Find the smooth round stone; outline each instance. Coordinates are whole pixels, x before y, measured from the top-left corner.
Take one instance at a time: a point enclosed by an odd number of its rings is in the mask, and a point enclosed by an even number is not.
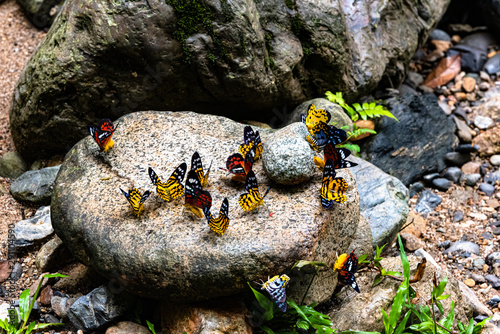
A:
[[[490,163],[495,166],[499,166],[500,164],[500,155],[494,155],[490,157]]]
[[[480,254],[480,250],[479,246],[475,243],[468,241],[459,240],[451,245],[451,246],[442,253],[446,254],[450,253],[461,252],[472,253],[478,255]]]
[[[306,182],[311,178],[317,169],[314,163],[314,159],[315,153],[306,139],[308,132],[305,124],[297,122],[291,124],[286,127],[279,130],[270,135],[264,145],[262,160],[264,169],[269,177],[274,181],[280,184],[289,185],[294,185]]]
[[[465,163],[461,168],[461,170],[466,174],[470,174],[479,173],[481,164],[477,162],[472,161]]]
[[[447,179],[454,182],[456,184],[460,183],[463,178],[464,174],[460,168],[456,167],[448,167],[450,168],[446,168],[443,173],[443,176]]]
[[[487,60],[484,66],[484,70],[488,73],[491,74],[495,74],[498,72],[500,72],[500,53],[497,53],[497,54]]]
[[[238,197],[246,191],[243,186],[233,181],[228,173],[217,168],[224,166],[228,156],[236,152],[243,139],[243,125],[223,117],[185,112],[162,112],[148,111],[128,114],[117,120],[117,129],[113,136],[115,146],[107,152],[101,152],[90,135],[78,143],[68,153],[57,178],[52,199],[52,216],[54,229],[63,242],[78,260],[132,293],[151,298],[187,302],[237,294],[248,290],[247,282],[264,280],[271,276],[287,272],[296,261],[305,259],[325,262],[331,268],[335,260],[335,253],[341,254],[346,252],[355,234],[360,217],[360,206],[356,183],[351,173],[347,169],[338,170],[337,174],[348,182],[347,201],[329,210],[323,210],[319,195],[323,175],[318,169],[309,181],[298,186],[282,187],[271,181],[263,170],[262,163],[258,160],[253,167],[261,194],[269,187],[273,186],[258,211],[245,212],[238,205]],[[213,161],[212,169],[206,187],[213,199],[211,213],[217,217],[222,200],[228,197],[230,225],[222,237],[211,231],[205,219],[195,219],[184,209],[184,197],[168,203],[159,198],[147,172],[150,165],[165,183],[178,164],[190,161],[195,149],[199,153],[205,169]],[[336,287],[336,277],[329,270],[317,276],[308,296],[308,302],[328,300]],[[118,188],[128,189],[133,185],[142,191],[149,190],[153,193],[146,201],[144,211],[139,218],[135,217],[129,204]],[[303,274],[303,285],[301,278],[290,273],[291,283],[287,291],[296,301],[303,295],[312,276]],[[262,142],[266,145],[271,132],[253,128],[260,131]]]
[[[432,181],[433,186],[437,189],[442,191],[446,191],[452,186],[452,182],[450,180],[443,178],[437,178]]]
[[[464,213],[462,211],[458,210],[454,212],[453,219],[456,223],[457,222],[461,221],[464,217]]]
[[[467,162],[470,161],[470,154],[458,152],[448,152],[445,156],[445,160],[449,165],[456,166],[461,166]]]
[[[444,31],[440,29],[435,29],[430,33],[429,38],[430,40],[449,41],[451,41],[449,34]]]
[[[482,270],[482,269],[485,264],[485,260],[481,258],[477,258],[479,259],[474,260],[474,267],[480,270]]]
[[[488,196],[490,196],[494,194],[495,188],[494,186],[488,183],[484,182],[482,183],[481,183],[478,189],[479,190],[486,194]]]
[[[492,287],[496,289],[500,288],[500,280],[497,276],[493,275],[489,274],[491,275],[485,275],[485,278],[488,283],[491,284]]]
[[[471,186],[475,186],[481,177],[481,174],[477,173],[473,174],[470,174],[466,175],[465,181],[466,185]]]
[[[479,116],[476,116],[474,120],[474,124],[480,129],[484,130],[491,126],[494,122],[490,117],[486,117],[478,115]]]

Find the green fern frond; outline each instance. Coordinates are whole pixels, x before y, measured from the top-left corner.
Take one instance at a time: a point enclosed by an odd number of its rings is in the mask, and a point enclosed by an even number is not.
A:
[[[399,120],[391,113],[381,105],[378,105],[374,102],[370,103],[364,103],[361,105],[357,103],[353,104],[353,106],[358,114],[360,115],[363,120],[365,120],[369,117],[370,118],[374,118],[382,116],[386,116],[394,119],[399,122]]]
[[[308,330],[309,328],[310,327],[308,322],[303,320],[299,320],[298,322],[297,320],[296,326],[301,329]]]
[[[347,104],[343,98],[341,92],[336,92],[338,93],[334,94],[329,91],[328,90],[325,94],[326,98],[330,101],[339,105],[347,111],[353,121],[356,121],[358,118],[358,116],[354,109]]]
[[[352,132],[349,132],[349,138],[353,138],[358,137],[358,136],[366,133],[374,134],[378,133],[374,130],[363,128],[358,128]]]
[[[341,148],[341,147],[349,149],[351,151],[356,153],[356,154],[360,152],[360,148],[359,145],[350,143],[351,142],[347,142],[342,144],[337,146],[337,147]]]

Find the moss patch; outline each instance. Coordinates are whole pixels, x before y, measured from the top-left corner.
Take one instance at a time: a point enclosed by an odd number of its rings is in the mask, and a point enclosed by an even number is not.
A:
[[[214,50],[208,54],[213,56],[208,58],[214,62],[216,56],[227,59],[227,52],[221,40],[216,35],[213,28],[213,17],[214,13],[204,4],[198,0],[167,0],[166,3],[172,6],[176,14],[177,20],[177,25],[173,35],[181,44],[183,49],[184,60],[187,64],[191,62],[192,56],[190,51],[186,44],[187,38],[192,35],[201,31],[206,32],[212,39],[214,46]]]

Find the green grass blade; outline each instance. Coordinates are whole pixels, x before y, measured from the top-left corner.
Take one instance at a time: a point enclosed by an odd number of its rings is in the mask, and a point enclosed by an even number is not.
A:
[[[21,294],[19,298],[19,304],[20,314],[21,318],[24,323],[23,323],[24,325],[27,321],[28,316],[29,318],[30,303],[29,292],[30,294],[30,289],[25,289]]]
[[[156,334],[154,327],[154,323],[153,325],[150,321],[146,320],[147,325],[150,331],[154,334]]]
[[[263,320],[268,321],[272,319],[274,315],[273,314],[274,303],[262,294],[254,289],[248,282],[247,283],[251,289],[261,307],[265,310],[264,314],[262,314]]]

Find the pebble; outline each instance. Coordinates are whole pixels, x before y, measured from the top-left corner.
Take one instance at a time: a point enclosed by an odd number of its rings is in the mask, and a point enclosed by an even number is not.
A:
[[[445,178],[437,178],[432,181],[432,185],[437,189],[442,191],[446,191],[452,186],[452,182],[449,180]]]
[[[478,189],[488,196],[494,195],[493,194],[495,190],[494,186],[488,183],[484,182],[480,184]]]
[[[478,274],[472,273],[470,277],[477,283],[480,284],[487,282],[486,281],[484,277],[484,276]]]
[[[443,201],[441,197],[433,193],[429,190],[424,190],[419,196],[417,200],[417,203],[415,207],[415,212],[423,214],[427,214],[433,211],[435,207],[439,205]]]
[[[442,233],[446,233],[447,232],[445,228],[440,227],[436,229],[436,232]]]
[[[464,284],[469,287],[471,287],[471,288],[475,286],[475,284],[476,284],[474,280],[469,278],[469,279],[464,280]]]
[[[438,177],[439,177],[439,173],[434,173],[430,174],[424,175],[423,180],[427,185],[432,185],[432,180],[433,180]]]
[[[495,74],[500,71],[500,53],[498,53],[492,57],[488,59],[484,66],[484,70],[488,73],[491,74]]]
[[[482,269],[485,264],[485,260],[481,258],[477,258],[479,259],[474,260],[474,267],[478,269],[478,270],[482,270]]]
[[[479,146],[478,145],[466,144],[462,144],[457,147],[456,147],[455,151],[462,153],[474,153],[478,151],[479,150]]]
[[[491,265],[494,263],[500,263],[500,252],[494,252],[490,254],[486,257],[486,262]]]
[[[488,283],[495,289],[500,288],[500,280],[497,276],[493,275],[489,274],[491,275],[485,275],[485,278]]]
[[[462,142],[471,142],[472,138],[471,130],[470,129],[466,122],[456,117],[452,117],[457,127],[457,134],[459,138]]]
[[[487,303],[488,305],[492,307],[496,307],[500,301],[500,297],[496,296],[494,296],[494,297],[490,299]]]
[[[447,164],[457,166],[461,166],[470,161],[471,157],[470,158],[470,154],[458,152],[448,152],[445,156],[445,160]]]
[[[472,77],[464,77],[462,84],[463,89],[467,92],[469,93],[474,91],[476,84],[476,79]]]
[[[466,175],[465,180],[465,184],[469,186],[475,186],[481,177],[482,176],[478,173],[473,173],[475,174],[470,174]]]
[[[423,191],[425,188],[424,184],[420,182],[416,182],[412,184],[411,183],[409,190],[409,198],[411,198],[417,194]]]
[[[440,29],[435,29],[430,33],[429,38],[430,40],[449,41],[451,40],[450,36],[444,31]]]
[[[487,173],[484,178],[484,182],[491,184],[495,184],[497,182],[495,181],[500,181],[500,170],[490,173]]]
[[[448,240],[438,243],[438,246],[446,249],[450,247],[451,243],[449,240]]]
[[[488,232],[485,232],[481,234],[481,238],[485,239],[486,240],[491,240],[493,239],[493,235],[492,234]]]
[[[478,115],[478,116],[475,117],[474,122],[474,123],[479,129],[484,130],[491,126],[494,122],[491,118]]]
[[[464,213],[462,211],[458,210],[454,212],[453,219],[456,223],[457,222],[461,221],[464,217]]]
[[[499,166],[500,164],[500,155],[497,154],[490,157],[490,163],[495,166]]]
[[[463,178],[464,174],[460,168],[456,167],[448,167],[450,168],[446,168],[443,173],[444,178],[445,178],[452,181],[456,184],[460,183]]]
[[[500,235],[500,227],[494,227],[496,228],[492,228],[492,233],[495,235]]]
[[[472,161],[465,163],[461,168],[461,170],[466,174],[470,174],[479,173],[480,166],[481,164],[477,162],[473,162]]]
[[[451,247],[447,249],[443,252],[445,254],[459,252],[463,252],[472,253],[478,255],[480,255],[480,250],[479,245],[470,241],[469,241],[460,240],[452,244]]]

